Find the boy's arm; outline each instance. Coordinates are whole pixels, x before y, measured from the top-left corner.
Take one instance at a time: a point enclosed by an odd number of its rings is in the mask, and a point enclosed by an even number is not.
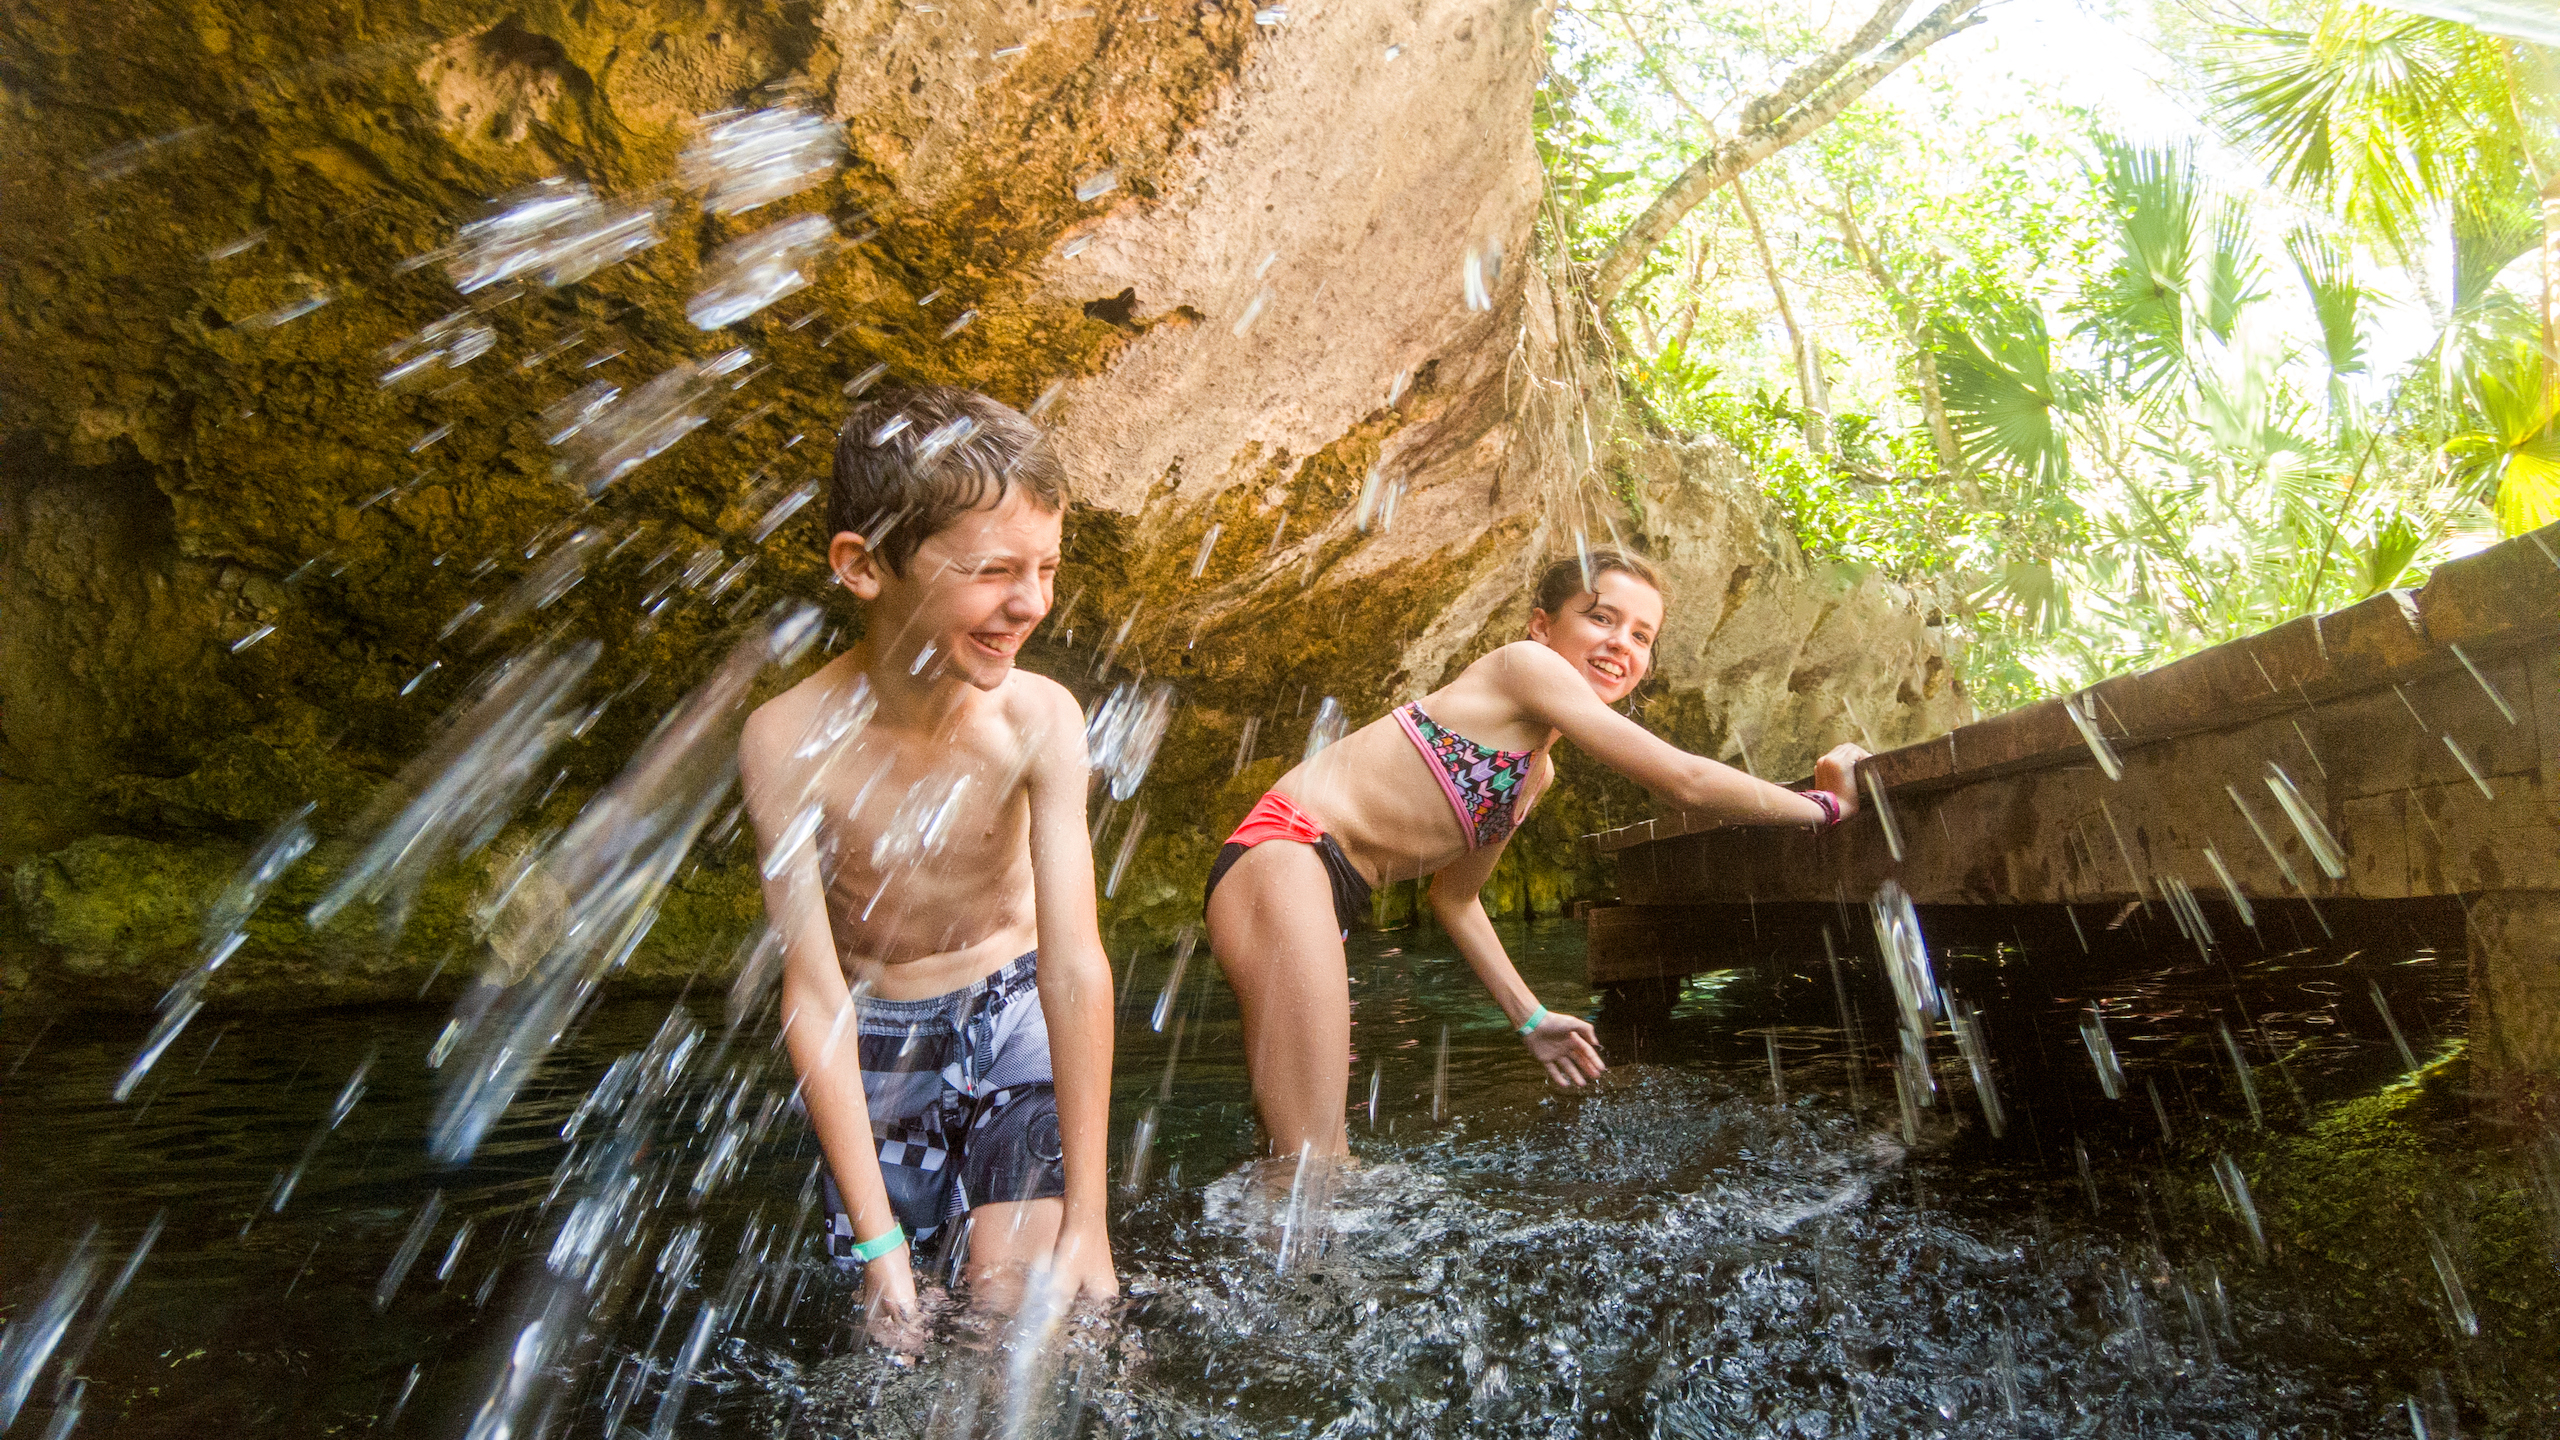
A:
[[[1039,951],[1037,985],[1048,1030],[1065,1169],[1065,1209],[1050,1278],[1065,1297],[1107,1298],[1118,1295],[1107,1230],[1107,1156],[1114,1017],[1112,977],[1099,935],[1091,848],[1085,815],[1090,770],[1083,739],[1083,719],[1072,697],[1058,686],[1033,686],[1027,737],[1035,749],[1028,775],[1031,850]]]
[[[1509,839],[1469,852],[1432,875],[1428,898],[1432,913],[1514,1029],[1542,1008],[1508,955],[1481,904],[1480,889],[1496,867]],[[1591,1024],[1574,1016],[1549,1014],[1522,1040],[1559,1086],[1577,1087],[1605,1071]],[[1524,815],[1534,796],[1520,807]]]
[[[789,758],[797,737],[782,735],[774,714],[751,716],[740,748],[740,772],[748,813],[757,835],[768,921],[783,939],[782,1021],[785,1044],[800,1080],[800,1095],[852,1220],[857,1243],[885,1235],[895,1223],[874,1144],[860,1069],[854,1008],[824,906],[823,885],[813,839],[805,838],[777,864],[772,847],[787,832],[807,788],[805,772]],[[872,1336],[905,1349],[917,1311],[909,1250],[902,1245],[864,1265],[864,1289]]]

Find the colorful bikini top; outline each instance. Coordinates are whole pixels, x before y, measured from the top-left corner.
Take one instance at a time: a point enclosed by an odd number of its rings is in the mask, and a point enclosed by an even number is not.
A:
[[[1491,750],[1436,723],[1415,702],[1397,708],[1392,714],[1432,767],[1473,850],[1503,841],[1521,819],[1514,809],[1522,788],[1534,769],[1539,752]]]

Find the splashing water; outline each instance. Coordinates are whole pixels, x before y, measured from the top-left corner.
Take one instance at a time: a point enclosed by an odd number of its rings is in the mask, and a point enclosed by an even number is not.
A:
[[[1087,724],[1085,744],[1094,771],[1106,781],[1111,799],[1124,802],[1137,792],[1169,728],[1174,702],[1171,685],[1130,682],[1117,685],[1097,706]]]
[[[576,722],[575,694],[602,651],[591,639],[557,650],[542,644],[500,663],[444,719],[435,738],[370,807],[358,830],[375,836],[307,916],[315,928],[326,925],[352,902],[384,905],[387,928],[398,930],[429,871],[449,857],[471,854],[492,840],[517,811],[552,751],[568,737]]]
[[[811,284],[817,262],[837,250],[837,237],[832,221],[822,215],[800,215],[723,245],[703,266],[709,282],[687,302],[686,316],[699,330],[715,330],[744,319]]]
[[[663,210],[655,204],[608,204],[586,185],[551,177],[494,201],[493,213],[461,227],[447,253],[447,272],[458,290],[468,295],[502,282],[522,278],[553,287],[571,284],[661,242],[656,227]]]
[[[1348,720],[1338,699],[1332,696],[1326,696],[1321,699],[1315,718],[1311,723],[1302,759],[1310,760],[1345,734],[1348,728]]]
[[[554,472],[595,495],[708,422],[724,389],[713,382],[747,366],[753,352],[739,347],[700,361],[679,361],[626,398],[589,396],[577,421],[552,443],[567,446]]]
[[[1808,985],[1788,1017],[1726,1012],[1703,983],[1683,993],[1689,1012],[1592,1093],[1559,1094],[1535,1079],[1447,947],[1389,966],[1379,937],[1354,937],[1355,1050],[1373,1059],[1378,1130],[1358,1135],[1362,1165],[1325,1181],[1284,1158],[1244,1205],[1233,1167],[1250,1152],[1234,1007],[1218,989],[1157,1034],[1133,1008],[1121,1043],[1147,1057],[1115,1089],[1115,1129],[1152,1111],[1144,1186],[1113,1188],[1126,1316],[1020,1328],[951,1314],[912,1365],[846,1340],[857,1292],[818,1253],[812,1154],[765,1008],[728,1036],[641,1000],[615,1002],[578,1021],[468,1171],[432,1169],[406,1135],[398,1078],[429,1030],[390,1042],[367,1095],[262,1246],[187,1253],[188,1287],[210,1266],[268,1297],[309,1269],[292,1302],[253,1323],[174,1330],[139,1305],[85,1369],[92,1399],[134,1374],[196,1413],[255,1414],[274,1383],[226,1354],[271,1342],[309,1351],[323,1397],[284,1400],[297,1427],[379,1416],[427,1432],[633,1434],[668,1416],[676,1434],[823,1434],[1136,1433],[1482,1436],[1762,1433],[1770,1416],[1801,1417],[1794,1434],[2254,1433],[2271,1413],[2349,1435],[2396,1416],[2405,1384],[2372,1384],[2364,1350],[2324,1345],[2321,1282],[2293,1252],[2224,1299],[2214,1257],[2254,1253],[2229,1175],[2197,1156],[2187,1185],[2156,1185],[2110,1124],[2031,1142],[2025,1122],[1994,1146],[1983,1126],[1945,1127],[1908,1153],[1854,1120],[1841,1086],[1866,1059],[1823,1026],[1834,1000]],[[197,1143],[206,1115],[283,1081],[308,1040],[329,1044],[298,1092],[306,1115],[330,1110],[360,1046],[417,1022],[354,1014],[244,1037],[218,1082],[166,1096],[143,1123],[149,1154],[97,1179],[109,1224],[132,1177],[218,1175],[239,1162],[163,1160],[157,1146]],[[2089,1072],[2038,1063],[2044,1044],[2001,1047],[2012,1120],[2054,1121],[2097,1095]],[[1551,999],[1571,988],[1580,961],[1563,924],[1504,925],[1525,978]],[[2189,967],[2144,1033],[2168,1085],[2173,1042],[2217,1044],[2212,1018],[2179,1005],[2224,983]],[[77,1401],[56,1375],[97,1311],[114,1258],[96,1246],[89,1293],[29,1398],[30,1433]],[[372,1300],[435,1190],[445,1201],[382,1326],[331,1327]],[[1959,950],[1934,956],[1947,1009],[2016,970]],[[2398,1269],[2460,1334],[2414,1219]],[[1765,1035],[1773,1017],[1812,1042],[1785,1048],[1786,1108],[1771,1106]],[[2459,965],[2435,973],[2429,1024],[2461,1013]],[[2486,1347],[2517,1312],[2470,1293]],[[55,1282],[51,1269],[20,1275],[22,1319]],[[160,1352],[181,1339],[213,1353],[173,1372]],[[2013,1028],[2036,1010],[2011,1000],[1977,1017]],[[72,1098],[85,1115],[114,1067],[102,1063]],[[2446,1219],[2436,1233],[2467,1268],[2467,1236]],[[1436,1087],[1452,1124],[1417,1126]],[[1437,1030],[1449,1032],[1445,1085],[1435,1087]],[[2078,1197],[2094,1183],[2107,1199],[2095,1220]],[[2046,1012],[2069,1047],[2073,1010]],[[1852,960],[1848,983],[1886,984]],[[46,1182],[77,1172],[42,1158]]]
[[[384,350],[382,358],[388,367],[377,382],[385,389],[439,371],[456,370],[495,347],[495,330],[480,322],[467,310],[456,310]]]
[[[605,979],[626,960],[654,922],[662,899],[687,853],[726,799],[735,777],[736,720],[753,682],[770,663],[790,664],[815,640],[821,612],[806,606],[781,609],[752,628],[706,681],[672,711],[629,764],[518,879],[517,886],[538,883],[560,897],[557,936],[529,971],[469,1015],[457,1014],[446,1078],[429,1131],[430,1152],[448,1161],[466,1158]]]
[[[784,104],[745,114],[732,112],[706,117],[707,129],[680,157],[679,172],[684,186],[704,192],[704,208],[716,215],[734,215],[806,190],[825,181],[842,162],[845,148],[841,127],[797,104]]]

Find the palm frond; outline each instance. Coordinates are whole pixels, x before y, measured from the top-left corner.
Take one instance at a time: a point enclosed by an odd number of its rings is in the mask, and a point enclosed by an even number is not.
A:
[[[2306,226],[2295,229],[2287,237],[2285,248],[2311,302],[2318,327],[2321,353],[2331,379],[2364,373],[2367,368],[2365,316],[2375,292],[2355,280],[2351,258],[2346,248]]]
[[[2068,435],[2057,414],[2067,396],[2051,366],[2050,339],[2041,312],[2026,303],[1978,303],[1962,327],[1942,320],[1935,328],[1941,396],[1966,462],[1999,467],[2056,484],[2069,475]]]

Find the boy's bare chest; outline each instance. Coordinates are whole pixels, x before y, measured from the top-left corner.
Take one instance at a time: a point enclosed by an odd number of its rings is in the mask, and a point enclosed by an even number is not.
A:
[[[972,735],[946,740],[868,733],[828,768],[822,787],[821,859],[838,878],[917,879],[953,874],[974,875],[984,884],[1015,863],[1027,863],[1027,798],[1022,761],[996,737]]]

